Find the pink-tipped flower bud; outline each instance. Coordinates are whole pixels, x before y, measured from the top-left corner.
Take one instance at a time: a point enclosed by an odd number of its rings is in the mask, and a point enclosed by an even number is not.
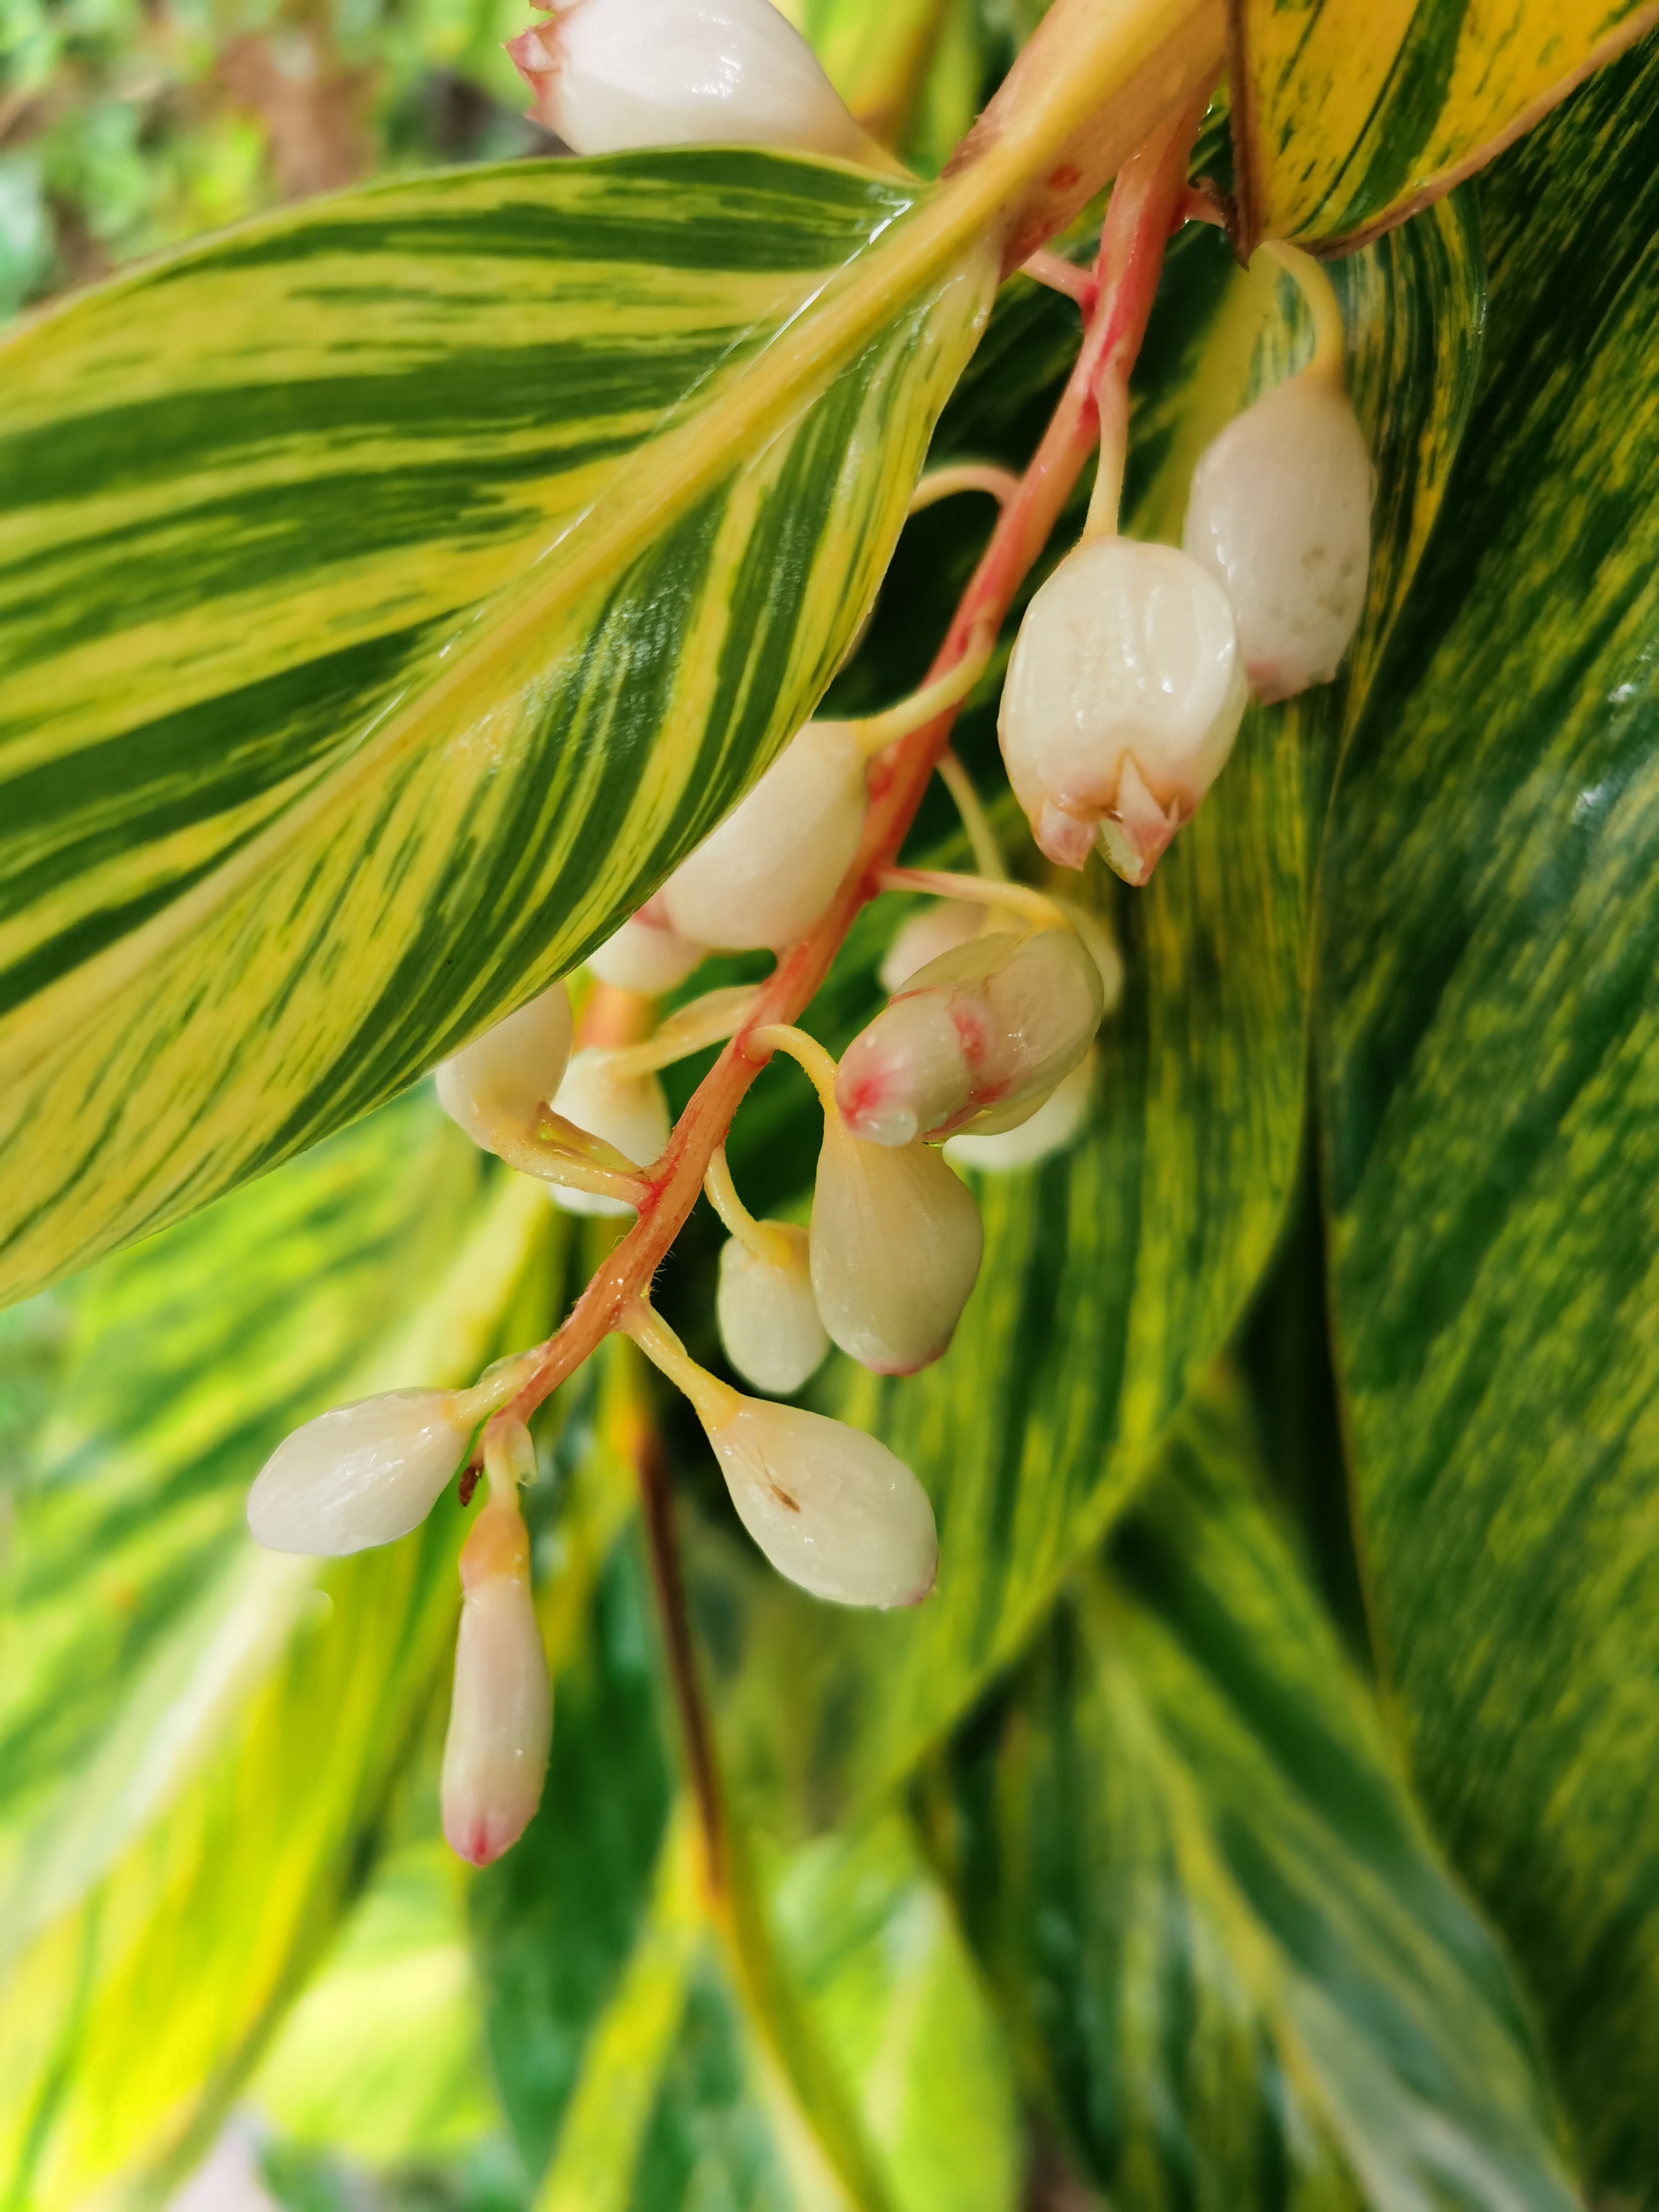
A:
[[[463,1602],[441,1784],[442,1820],[445,1836],[457,1854],[478,1867],[490,1863],[518,1839],[539,1804],[548,1765],[553,1718],[549,1674],[532,1598],[527,1531],[515,1504],[491,1497],[467,1537],[460,1559]]]
[[[968,1127],[1008,1128],[1029,1117],[1087,1050],[1102,1018],[1104,1002],[1101,971],[1079,937],[1068,927],[1020,935],[995,932],[945,954],[919,971],[851,1045],[839,1064],[836,1097],[845,1125],[854,1137],[885,1146],[902,1146]]]
[[[566,985],[561,981],[494,1026],[438,1067],[435,1079],[439,1101],[447,1114],[484,1149],[497,1152],[504,1133],[521,1133],[534,1123],[541,1108],[558,1092],[569,1059],[574,1019]]]
[[[765,1220],[753,1243],[731,1238],[721,1251],[718,1276],[717,1318],[722,1346],[732,1366],[757,1388],[775,1395],[787,1395],[800,1388],[820,1364],[830,1346],[811,1285],[808,1232],[793,1224]]]
[[[676,988],[705,957],[707,948],[679,937],[668,923],[659,899],[653,899],[589,957],[586,964],[600,981],[615,988],[655,997]]]
[[[939,1152],[918,1144],[899,1146],[870,1145],[852,1137],[834,1112],[826,1113],[809,1240],[811,1284],[819,1314],[832,1340],[860,1363],[878,1373],[911,1373],[943,1355],[976,1278],[982,1249],[982,1229],[976,1204]]]
[[[341,1556],[397,1540],[423,1522],[464,1457],[477,1415],[468,1393],[399,1389],[324,1413],[293,1432],[270,1455],[252,1486],[246,1506],[247,1524],[255,1540],[268,1549],[319,1556]]]
[[[1225,592],[1195,561],[1172,547],[1109,537],[1081,544],[1051,574],[1029,607],[1012,656],[1000,714],[1000,740],[1012,784],[1045,854],[1058,864],[1081,868],[1096,842],[1115,870],[1131,884],[1144,884],[1178,829],[1192,815],[1231,752],[1248,695],[1232,613]]]
[[[1092,1098],[1097,1054],[1092,1048],[1028,1119],[1004,1131],[982,1134],[976,1131],[952,1137],[944,1150],[951,1164],[981,1172],[1006,1174],[1036,1164],[1073,1144],[1086,1122]]]
[[[554,1109],[587,1133],[602,1139],[637,1166],[647,1167],[665,1149],[672,1129],[666,1097],[658,1075],[618,1068],[611,1051],[590,1046],[574,1054],[553,1104]],[[574,1214],[621,1217],[634,1210],[623,1199],[549,1183],[549,1198],[561,1209]]]
[[[506,49],[536,96],[531,114],[580,155],[596,155],[640,148],[697,143],[758,143],[856,159],[868,148],[864,134],[820,69],[810,46],[768,0],[535,0],[548,20],[510,41]]]
[[[978,936],[985,923],[987,908],[963,901],[937,899],[911,915],[896,933],[877,972],[881,988],[890,994],[898,992],[921,968]]]
[[[866,807],[865,762],[853,730],[846,724],[814,721],[801,730],[743,800],[670,878],[659,896],[672,927],[683,937],[722,950],[781,949],[802,938],[825,911],[859,848]]]
[[[721,1419],[704,1421],[738,1514],[758,1547],[778,1571],[815,1595],[843,1604],[888,1607],[919,1602],[933,1588],[937,1568],[937,1533],[931,1504],[912,1471],[882,1443],[864,1432],[803,1409],[745,1399],[732,1392]]]
[[[1183,535],[1185,550],[1222,584],[1231,600],[1249,687],[1263,701],[1281,700],[1334,677],[1364,611],[1369,566],[1374,473],[1363,434],[1341,385],[1323,374],[1303,374],[1279,386],[1236,418],[1207,448],[1194,471]]]

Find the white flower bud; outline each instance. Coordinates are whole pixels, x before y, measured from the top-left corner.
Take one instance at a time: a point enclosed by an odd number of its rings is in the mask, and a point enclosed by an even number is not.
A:
[[[445,1837],[457,1854],[478,1867],[490,1863],[517,1840],[538,1808],[547,1770],[553,1718],[549,1674],[531,1593],[527,1533],[516,1505],[491,1498],[470,1533],[459,1559],[464,1596],[441,1788]]]
[[[1081,868],[1096,841],[1115,869],[1131,883],[1144,883],[1179,827],[1193,813],[1231,751],[1248,695],[1233,617],[1224,590],[1194,561],[1172,547],[1108,537],[1079,545],[1053,573],[1029,607],[1012,656],[1000,714],[1000,737],[1011,781],[1045,855],[1060,864]]]
[[[1078,1066],[1060,1082],[1030,1117],[1013,1127],[991,1133],[966,1133],[952,1137],[945,1148],[945,1158],[954,1165],[988,1173],[1010,1172],[1032,1165],[1071,1146],[1085,1125],[1091,1103],[1097,1055],[1092,1048]]]
[[[835,1095],[846,1126],[854,1137],[887,1146],[902,1146],[969,1126],[1007,1128],[1027,1118],[1085,1053],[1103,1017],[1103,993],[1100,969],[1077,933],[1060,927],[1019,936],[1000,933],[976,939],[923,967],[851,1045],[840,1063]]]
[[[716,1316],[722,1345],[733,1367],[757,1389],[783,1395],[798,1389],[819,1366],[830,1346],[811,1291],[807,1231],[792,1224],[769,1221],[757,1224],[762,1235],[756,1248],[735,1237],[727,1242],[720,1257]]]
[[[912,915],[896,933],[877,972],[881,988],[890,994],[897,992],[921,967],[976,937],[985,922],[986,908],[964,901],[940,900],[931,902]]]
[[[610,986],[655,997],[676,988],[706,957],[706,947],[681,939],[668,924],[658,900],[653,899],[587,957],[586,965],[595,976]]]
[[[741,1398],[732,1393],[736,1410],[706,1427],[740,1520],[776,1571],[817,1596],[847,1604],[887,1607],[919,1602],[932,1589],[937,1571],[938,1541],[932,1505],[911,1470],[883,1444],[866,1433],[803,1409]]]
[[[982,1249],[982,1225],[972,1196],[938,1152],[916,1144],[901,1146],[869,1145],[852,1137],[834,1112],[826,1113],[809,1241],[811,1281],[817,1309],[832,1341],[876,1373],[908,1374],[932,1362],[945,1352],[976,1277]]]
[[[696,143],[761,143],[855,159],[868,147],[863,133],[824,76],[807,43],[767,0],[536,0],[549,20],[512,40],[506,49],[536,95],[532,114],[580,154],[594,155],[638,148]]]
[[[611,1051],[591,1046],[574,1054],[552,1107],[586,1133],[602,1139],[637,1166],[648,1167],[666,1147],[671,1132],[669,1109],[662,1085],[655,1073],[631,1073],[617,1067]],[[633,1210],[623,1199],[549,1184],[549,1198],[563,1211],[583,1215],[623,1216]]]
[[[573,1017],[567,987],[562,980],[485,1032],[436,1069],[436,1090],[442,1109],[485,1150],[497,1151],[504,1132],[519,1132],[533,1124],[542,1106],[554,1098],[565,1073],[572,1041]]]
[[[866,809],[865,757],[848,725],[814,721],[800,731],[747,795],[671,877],[659,896],[672,926],[679,935],[721,950],[781,949],[802,938],[824,912],[858,850]]]
[[[270,1455],[252,1486],[246,1511],[250,1531],[258,1543],[274,1551],[338,1557],[397,1540],[423,1522],[465,1454],[477,1415],[465,1393],[400,1389],[325,1412],[294,1431]]]
[[[1207,448],[1194,471],[1183,535],[1185,550],[1222,584],[1231,598],[1250,689],[1264,701],[1280,700],[1334,677],[1363,611],[1368,573],[1374,474],[1362,432],[1344,390],[1329,376],[1304,374],[1279,385],[1235,419]]]

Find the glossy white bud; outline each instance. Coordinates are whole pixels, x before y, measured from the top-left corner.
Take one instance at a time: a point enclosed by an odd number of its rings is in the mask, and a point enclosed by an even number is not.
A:
[[[325,1412],[295,1431],[271,1454],[251,1488],[246,1511],[250,1531],[257,1541],[269,1549],[319,1556],[341,1556],[397,1540],[422,1522],[461,1463],[477,1417],[465,1393],[400,1389]]]
[[[1107,537],[1081,545],[1065,559],[1033,599],[1016,641],[1000,712],[1000,738],[1011,781],[1045,855],[1060,864],[1081,868],[1095,842],[1125,880],[1143,884],[1181,824],[1191,816],[1230,754],[1248,695],[1231,608],[1217,580],[1184,553],[1168,546]]]
[[[667,1146],[671,1128],[668,1103],[659,1079],[653,1072],[633,1073],[617,1067],[613,1054],[606,1048],[590,1047],[575,1053],[553,1104],[554,1109],[587,1133],[602,1139],[638,1167],[648,1167]],[[549,1184],[549,1198],[563,1211],[583,1215],[623,1216],[634,1210],[620,1198]]]
[[[1070,1146],[1085,1125],[1091,1103],[1097,1055],[1092,1048],[1031,1115],[1015,1127],[991,1133],[969,1133],[952,1137],[945,1147],[945,1158],[954,1165],[988,1173],[1011,1172],[1030,1166]]]
[[[696,143],[758,143],[855,158],[867,147],[863,133],[824,76],[808,45],[768,0],[538,0],[548,20],[512,40],[506,48],[536,96],[532,114],[580,154],[595,155],[639,148]]]
[[[866,763],[852,729],[846,724],[814,721],[801,730],[743,800],[671,877],[659,896],[671,925],[681,936],[723,950],[782,949],[804,936],[826,909],[858,850],[866,810]]]
[[[520,1132],[533,1124],[543,1105],[552,1100],[564,1076],[572,1042],[573,1016],[567,986],[561,981],[501,1021],[438,1067],[435,1079],[439,1102],[447,1115],[486,1150],[497,1151],[502,1132]]]
[[[844,1123],[854,1138],[898,1146],[974,1125],[1006,1128],[1028,1117],[1086,1052],[1102,1018],[1104,1001],[1101,970],[1078,934],[1067,927],[1016,936],[1001,932],[975,939],[922,968],[850,1046],[839,1064],[836,1095]]]
[[[921,967],[975,938],[985,925],[986,908],[963,901],[938,899],[910,916],[896,934],[878,969],[877,977],[884,992],[896,994]]]
[[[1249,687],[1262,700],[1278,701],[1334,677],[1363,611],[1369,568],[1374,473],[1359,423],[1340,384],[1324,375],[1304,374],[1274,388],[1234,420],[1207,448],[1194,471],[1183,536],[1185,550],[1222,584],[1231,599]]]
[[[880,1442],[860,1431],[798,1407],[766,1403],[732,1395],[736,1409],[707,1429],[739,1518],[775,1569],[812,1594],[838,1603],[886,1607],[918,1603],[933,1587],[939,1544],[931,1503],[911,1470]]]
[[[876,1373],[912,1373],[944,1353],[975,1280],[982,1250],[982,1228],[975,1202],[939,1152],[921,1146],[872,1146],[852,1137],[834,1112],[827,1115],[817,1173],[809,1246],[812,1287],[820,1316],[833,1342]]]
[[[539,1803],[548,1765],[552,1722],[550,1677],[531,1592],[527,1533],[516,1505],[491,1498],[471,1530],[460,1557],[463,1602],[441,1782],[442,1820],[445,1836],[457,1854],[478,1867],[491,1863],[519,1838]]]
[[[721,1344],[732,1366],[757,1388],[775,1395],[788,1395],[799,1389],[820,1364],[830,1346],[811,1287],[808,1232],[793,1224],[768,1221],[758,1224],[763,1236],[758,1249],[734,1237],[722,1249],[719,1267],[716,1309]]]
[[[615,988],[655,997],[676,988],[706,957],[707,948],[679,937],[668,924],[659,900],[653,900],[588,957],[586,965],[602,981]]]

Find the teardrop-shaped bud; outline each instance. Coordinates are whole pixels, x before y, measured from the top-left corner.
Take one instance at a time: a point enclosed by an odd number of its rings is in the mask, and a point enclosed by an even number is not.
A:
[[[572,1041],[573,1015],[566,984],[561,981],[489,1030],[436,1069],[437,1096],[442,1109],[485,1150],[497,1151],[502,1132],[520,1132],[532,1125],[543,1105],[553,1099],[564,1077]]]
[[[1033,1165],[1069,1146],[1080,1133],[1087,1119],[1092,1097],[1097,1054],[1092,1048],[1029,1117],[1012,1127],[987,1134],[975,1131],[952,1137],[945,1148],[945,1158],[954,1165],[988,1173],[1011,1172]]]
[[[919,1144],[899,1146],[870,1145],[851,1136],[833,1111],[826,1115],[809,1240],[811,1281],[818,1311],[832,1341],[866,1367],[878,1373],[910,1374],[943,1354],[976,1279],[982,1248],[982,1229],[975,1201],[939,1154]]]
[[[777,1571],[813,1595],[843,1604],[889,1607],[918,1602],[932,1589],[937,1570],[938,1540],[932,1504],[911,1470],[883,1444],[866,1433],[803,1409],[742,1398],[732,1392],[733,1412],[707,1428],[738,1514],[757,1544]]]
[[[1346,393],[1334,378],[1303,374],[1276,387],[1237,417],[1208,447],[1194,470],[1183,535],[1184,549],[1223,585],[1231,600],[1249,686],[1263,700],[1278,701],[1334,677],[1363,611],[1369,569],[1374,473],[1363,434]]]
[[[759,143],[857,159],[870,149],[865,135],[824,76],[808,45],[768,0],[538,0],[548,20],[510,41],[506,49],[536,96],[531,114],[579,154],[595,155],[640,148],[697,143]]]
[[[653,898],[589,957],[586,964],[600,981],[615,988],[655,997],[676,988],[706,957],[707,948],[679,937],[668,923],[659,900]]]
[[[932,961],[974,939],[985,925],[986,908],[956,900],[936,900],[910,916],[896,933],[877,972],[881,988],[890,994],[898,992],[917,971]]]
[[[325,1412],[296,1430],[271,1454],[251,1488],[246,1508],[247,1526],[257,1541],[271,1550],[319,1556],[341,1556],[396,1540],[420,1525],[464,1459],[477,1415],[468,1393],[400,1389]]]
[[[1009,777],[1043,853],[1058,864],[1080,868],[1097,842],[1116,872],[1133,884],[1144,883],[1176,831],[1194,811],[1230,754],[1248,695],[1232,613],[1225,592],[1197,562],[1173,547],[1108,537],[1082,544],[1062,562],[1030,602],[1013,650],[1000,713],[1000,737]]]
[[[590,1047],[575,1053],[552,1107],[583,1131],[605,1140],[635,1165],[647,1167],[666,1148],[671,1131],[669,1109],[660,1080],[653,1072],[633,1073],[619,1068],[611,1050]],[[549,1184],[549,1198],[563,1211],[583,1215],[623,1216],[634,1210],[622,1199]]]
[[[840,1063],[835,1095],[845,1124],[854,1137],[891,1146],[946,1133],[972,1123],[1007,1128],[1030,1115],[1085,1053],[1103,1017],[1103,995],[1100,969],[1078,935],[1067,927],[1018,936],[1001,933],[975,939],[923,967],[851,1045]]]
[[[722,1346],[732,1366],[758,1389],[777,1395],[793,1394],[817,1370],[830,1347],[811,1289],[808,1232],[793,1224],[767,1220],[757,1224],[759,1234],[752,1243],[731,1238],[721,1251],[717,1289],[717,1318]]]
[[[468,1535],[459,1562],[463,1594],[451,1711],[443,1761],[441,1799],[444,1835],[458,1855],[479,1867],[491,1863],[519,1838],[539,1804],[548,1765],[552,1721],[549,1673],[532,1598],[527,1532],[516,1504],[492,1497]]]
[[[824,912],[858,850],[866,809],[865,759],[849,725],[814,721],[800,731],[753,789],[671,877],[659,896],[672,927],[682,936],[722,950],[781,949],[802,938]]]

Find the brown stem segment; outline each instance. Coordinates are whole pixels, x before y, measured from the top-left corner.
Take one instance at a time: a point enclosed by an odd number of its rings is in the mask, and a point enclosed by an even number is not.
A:
[[[521,1419],[580,1364],[648,1286],[700,1194],[708,1168],[748,1089],[772,1053],[754,1042],[756,1031],[794,1022],[821,986],[857,912],[878,890],[883,873],[891,868],[938,763],[948,747],[959,701],[875,759],[869,773],[870,798],[860,851],[820,922],[785,955],[757,994],[744,1022],[686,1106],[664,1154],[649,1172],[637,1219],[590,1280],[562,1327],[544,1346],[512,1405]],[[1115,190],[1108,214],[1082,349],[1035,457],[1006,505],[929,671],[928,683],[946,675],[1000,629],[1024,580],[1042,552],[1099,436],[1097,386],[1108,361],[1126,377],[1144,331],[1164,248],[1185,185],[1185,163],[1207,98],[1207,85],[1158,130],[1132,164],[1121,214]]]
[[[666,1659],[702,1844],[706,1893],[711,1906],[725,1899],[729,1889],[729,1854],[724,1806],[710,1724],[699,1680],[684,1585],[672,1520],[672,1498],[665,1455],[654,1428],[646,1425],[635,1441],[634,1454],[658,1612],[665,1640]]]

